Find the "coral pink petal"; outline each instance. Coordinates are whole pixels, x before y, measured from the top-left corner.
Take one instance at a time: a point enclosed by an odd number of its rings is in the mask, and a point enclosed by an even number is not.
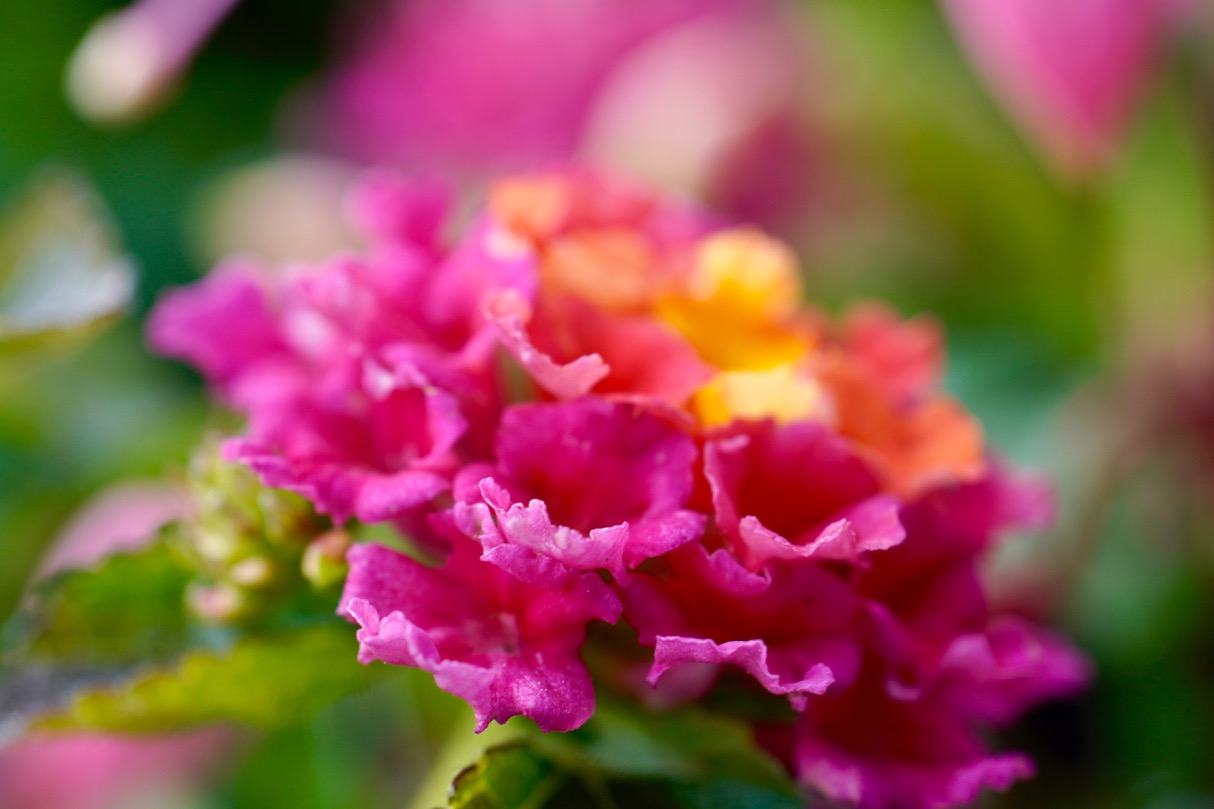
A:
[[[738,523],[738,535],[741,542],[740,552],[752,566],[759,566],[772,559],[788,560],[817,558],[823,560],[858,561],[866,552],[886,550],[902,542],[906,535],[899,516],[900,503],[897,499],[886,495],[878,495],[840,512],[837,520],[828,524],[815,534],[812,530],[806,535],[811,537],[802,544],[795,544],[764,527],[758,519],[752,516],[743,517]]]
[[[559,399],[574,399],[586,394],[608,375],[611,370],[599,354],[584,355],[562,365],[535,347],[525,330],[531,314],[522,299],[511,295],[501,295],[491,303],[487,315],[497,328],[498,337],[505,349],[516,359],[539,386]]]
[[[705,475],[710,486],[717,524],[735,544],[742,559],[754,569],[770,559],[835,559],[857,562],[864,553],[894,547],[906,536],[898,515],[899,501],[878,493],[878,483],[871,470],[839,437],[820,424],[806,422],[780,426],[768,421],[744,426],[738,434],[710,439],[705,448]]]
[[[850,356],[865,366],[897,402],[911,402],[931,392],[939,381],[944,363],[942,329],[933,321],[922,317],[905,321],[892,310],[878,304],[859,305],[848,312],[843,325],[844,343]]]

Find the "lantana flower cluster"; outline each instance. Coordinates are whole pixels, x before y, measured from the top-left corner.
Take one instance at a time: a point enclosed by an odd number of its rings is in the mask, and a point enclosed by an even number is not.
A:
[[[350,201],[371,245],[365,255],[343,255],[319,265],[271,269],[236,260],[160,302],[150,327],[153,345],[198,367],[227,404],[247,416],[246,432],[225,445],[227,458],[249,465],[267,485],[297,492],[335,522],[387,523],[400,530],[412,553],[366,542],[353,545],[340,613],[356,623],[361,660],[422,668],[475,710],[478,730],[521,714],[549,732],[578,728],[594,713],[595,688],[583,654],[590,629],[600,687],[644,685],[654,703],[696,700],[742,685],[790,706],[788,722],[755,723],[756,736],[810,788],[832,799],[872,807],[955,805],[1031,774],[1026,756],[988,752],[979,734],[983,726],[1008,722],[1033,703],[1080,688],[1088,674],[1085,660],[1055,635],[1022,619],[991,612],[978,565],[1002,533],[1044,526],[1052,511],[1048,489],[1009,472],[988,453],[974,417],[939,389],[942,338],[934,324],[865,304],[837,319],[804,305],[801,277],[790,250],[769,237],[599,171],[575,167],[499,182],[460,239],[449,239],[447,198],[437,185],[381,173],[365,179]]]

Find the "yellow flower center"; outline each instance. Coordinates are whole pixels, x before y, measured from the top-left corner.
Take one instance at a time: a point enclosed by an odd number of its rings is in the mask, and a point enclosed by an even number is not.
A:
[[[718,233],[704,239],[697,251],[691,272],[679,290],[656,303],[656,314],[686,337],[703,359],[724,371],[766,370],[798,360],[812,348],[809,330],[796,319],[802,291],[795,260],[789,248],[755,230],[737,229]]]
[[[771,369],[760,371],[733,371],[720,373],[694,395],[691,405],[692,410],[705,427],[720,426],[736,419],[753,420],[772,418],[781,424],[808,419],[831,421],[831,401],[819,384],[790,365],[781,365]]]

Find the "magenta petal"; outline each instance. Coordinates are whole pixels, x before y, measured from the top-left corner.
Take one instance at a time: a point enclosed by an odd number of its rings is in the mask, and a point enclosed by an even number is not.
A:
[[[861,613],[856,598],[843,580],[815,565],[783,565],[757,574],[744,568],[723,549],[710,554],[700,544],[684,546],[666,557],[661,577],[641,572],[622,588],[627,619],[637,630],[640,644],[656,648],[650,678],[654,682],[670,667],[683,664],[726,663],[741,667],[772,693],[789,695],[797,708],[803,707],[805,694],[821,694],[833,681],[845,684],[855,678],[860,662]]]
[[[506,693],[490,695],[497,706],[496,712],[482,711],[478,719],[478,730],[485,728],[489,721],[505,722],[512,716],[520,714],[534,720],[543,731],[571,731],[581,726],[593,715],[595,703],[593,683],[584,665],[577,659],[545,660],[542,655],[532,659],[508,661],[499,684]]]
[[[388,352],[394,358],[389,368],[378,367],[372,361],[365,364],[363,385],[372,400],[365,418],[373,442],[383,448],[381,462],[391,467],[401,466],[426,470],[447,469],[451,464],[449,459],[458,441],[465,436],[468,426],[459,397],[436,383],[413,362],[406,352]],[[415,400],[411,410],[407,400],[411,397]]]
[[[1081,654],[1059,637],[1017,618],[1007,617],[995,621],[986,632],[960,636],[945,650],[941,663],[941,682],[939,688],[943,699],[968,715],[987,722],[1005,723],[1013,720],[1028,707],[1045,700],[1073,695],[1088,685],[1093,676],[1092,664]]]
[[[271,308],[265,281],[257,268],[248,264],[232,262],[219,267],[205,279],[194,286],[165,293],[153,311],[148,324],[148,340],[157,352],[191,362],[214,385],[225,388],[253,365],[287,351]]]
[[[627,524],[594,529],[585,535],[569,527],[554,525],[549,518],[545,503],[532,499],[528,504],[514,503],[505,509],[497,510],[497,523],[501,535],[518,546],[554,559],[577,570],[606,569],[618,580],[625,576],[624,554],[630,535]],[[488,479],[485,483],[492,484],[492,479]]]
[[[290,459],[255,442],[243,439],[232,439],[225,444],[224,454],[227,459],[245,463],[259,476],[265,485],[295,492],[311,501],[319,513],[328,515],[340,524],[353,517],[365,522],[380,522],[389,520],[432,499],[447,488],[447,480],[441,475],[428,471],[406,470],[394,473],[376,473],[339,463],[305,458]]]
[[[389,475],[368,475],[359,480],[351,511],[361,521],[369,523],[383,522],[396,518],[406,511],[429,501],[447,488],[447,481],[443,476],[424,471],[407,470]]]
[[[880,495],[862,502],[851,508],[844,511],[843,516],[850,524],[855,534],[855,547],[840,549],[848,554],[844,556],[835,556],[832,549],[828,558],[850,558],[862,551],[887,550],[901,543],[906,538],[906,531],[901,522],[899,511],[901,504],[895,497]]]
[[[431,251],[438,250],[442,227],[451,203],[451,190],[436,180],[409,177],[387,170],[370,170],[360,178],[347,199],[347,205],[353,218],[373,241],[410,244]]]
[[[697,563],[698,573],[709,587],[742,598],[759,598],[766,594],[773,584],[772,577],[766,570],[753,572],[738,562],[727,550],[721,549],[709,553],[706,549],[700,548],[689,551],[687,555],[694,558]]]
[[[823,663],[815,663],[801,673],[781,676],[771,671],[768,662],[768,652],[766,644],[762,640],[734,641],[719,644],[709,639],[657,636],[653,662],[648,678],[654,684],[672,665],[690,663],[732,664],[748,672],[766,689],[773,694],[789,695],[794,698],[794,705],[803,704],[797,697],[803,698],[805,694],[822,694],[836,680],[831,668]]]
[[[476,545],[456,535],[444,568],[429,568],[394,551],[375,545],[355,545],[347,555],[351,566],[340,609],[359,624],[360,660],[414,666],[433,673],[439,686],[467,700],[476,712],[478,732],[492,721],[504,722],[513,715],[529,716],[545,730],[570,730],[582,724],[593,713],[594,697],[592,682],[578,655],[590,619],[617,620],[621,605],[599,577],[578,574],[549,559],[534,557],[541,570],[547,567],[547,588],[534,587],[476,558]]]
[[[868,809],[932,809],[959,806],[976,800],[983,789],[1002,789],[1033,774],[1032,762],[1020,754],[990,754],[968,722],[951,711],[948,705],[928,697],[909,701],[892,699],[879,684],[875,670],[869,670],[850,689],[835,689],[809,702],[806,711],[793,731],[788,757],[800,781],[829,799]]]
[[[800,743],[797,768],[800,780],[829,799],[864,809],[937,809],[967,805],[978,799],[984,789],[1005,790],[1018,781],[1033,777],[1035,771],[1031,761],[1021,754],[988,755],[960,763],[926,763],[887,761],[869,761],[815,740],[806,739]]]
[[[976,800],[984,789],[991,789],[997,791],[1005,791],[1018,781],[1032,778],[1036,773],[1033,763],[1027,756],[1017,753],[1007,753],[988,757],[961,768],[954,772],[946,790],[946,800],[953,805],[961,805],[971,803]]]
[[[625,550],[625,561],[629,568],[635,567],[645,560],[662,556],[704,535],[709,516],[701,513],[687,510],[679,510],[656,519],[652,519],[629,526],[630,534]]]
[[[476,732],[482,732],[493,720],[503,724],[514,715],[524,715],[534,720],[544,731],[567,731],[579,727],[592,715],[594,707],[593,685],[581,661],[558,661],[545,665],[539,660],[511,660],[497,668],[480,666],[457,660],[443,659],[428,635],[397,611],[381,618],[373,606],[363,599],[352,599],[346,606],[347,611],[361,627],[357,634],[360,645],[359,660],[364,663],[379,660],[389,664],[413,666],[433,674],[438,687],[467,701],[477,717]]]
[[[632,527],[627,522],[617,525],[592,529],[586,534],[566,526],[553,524],[544,501],[533,499],[527,503],[511,502],[510,495],[490,477],[481,481],[481,494],[494,513],[457,503],[458,521],[471,537],[481,542],[486,552],[483,558],[521,576],[514,566],[517,560],[540,554],[577,570],[608,570],[617,581],[627,580],[627,569],[651,557],[661,555],[699,536],[703,531],[706,519],[704,515],[681,511]],[[526,554],[507,553],[500,550],[506,543],[527,550]]]
[[[691,495],[697,450],[692,440],[681,431],[636,407],[589,398],[573,402],[517,405],[508,408],[503,415],[497,443],[498,462],[506,476],[548,502],[556,520],[586,531],[627,521],[633,524],[670,514],[683,507]]]
[[[526,547],[517,545],[499,545],[484,552],[480,558],[497,566],[525,583],[546,589],[558,589],[566,587],[575,582],[581,582],[588,592],[595,592],[603,601],[614,604],[616,600],[605,583],[596,576],[581,574],[557,560],[534,552]],[[613,606],[606,610],[604,619],[613,623],[618,617],[619,607]]]
[[[696,446],[686,435],[657,418],[631,406],[585,398],[576,402],[515,405],[504,412],[496,443],[499,469],[476,463],[456,474],[454,491],[457,501],[451,512],[458,529],[482,544],[486,560],[514,564],[526,555],[495,552],[500,545],[516,545],[580,571],[606,570],[618,581],[624,581],[628,570],[650,558],[663,555],[703,535],[707,516],[681,508],[691,494]],[[491,472],[472,486],[476,473]]]
[[[815,558],[827,560],[856,561],[866,552],[890,549],[904,540],[905,532],[899,517],[900,502],[895,498],[887,495],[877,495],[839,513],[839,519],[822,528],[814,537],[803,544],[796,545],[765,527],[753,516],[744,517],[738,524],[738,532],[744,557],[751,566],[759,566],[771,559],[802,559]]]
[[[608,375],[610,369],[599,354],[589,354],[562,365],[535,347],[526,332],[526,325],[530,318],[530,308],[520,296],[510,293],[503,293],[490,302],[486,315],[497,328],[499,340],[506,349],[523,367],[536,383],[558,399],[575,399],[586,394]]]

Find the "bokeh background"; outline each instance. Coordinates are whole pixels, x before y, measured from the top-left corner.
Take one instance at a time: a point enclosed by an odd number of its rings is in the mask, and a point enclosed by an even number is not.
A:
[[[1106,154],[1088,142],[1078,165],[1059,158],[1003,100],[982,40],[933,0],[769,0],[790,55],[773,82],[760,77],[717,100],[727,116],[762,116],[752,146],[707,180],[693,168],[672,171],[673,181],[728,212],[756,215],[798,247],[812,299],[830,309],[861,298],[884,299],[906,314],[931,313],[948,329],[949,387],[978,414],[1001,453],[1056,480],[1062,507],[1055,531],[1013,541],[991,567],[996,597],[1061,625],[1096,661],[1099,677],[1086,697],[1037,710],[1003,741],[1038,758],[1040,778],[987,801],[1003,807],[1214,807],[1214,109],[1214,26],[1210,7],[1193,3],[1151,34],[1150,54],[1126,81],[1127,111]],[[9,0],[0,11],[0,261],[39,232],[135,266],[138,280],[126,315],[63,339],[0,349],[0,616],[9,616],[46,551],[84,501],[117,482],[162,479],[180,472],[210,417],[200,383],[187,370],[148,355],[140,322],[161,290],[196,279],[229,251],[310,257],[349,240],[341,224],[340,188],[371,157],[391,159],[407,168],[455,172],[472,199],[489,171],[538,164],[562,151],[624,157],[630,168],[667,180],[662,156],[611,134],[644,127],[669,102],[671,121],[653,121],[657,145],[677,147],[684,136],[678,100],[680,81],[642,72],[661,59],[631,59],[632,82],[657,94],[628,105],[626,79],[610,79],[626,100],[595,118],[595,130],[531,152],[487,153],[450,119],[479,78],[443,72],[462,59],[434,55],[431,75],[452,84],[407,110],[437,131],[396,149],[389,118],[363,117],[333,88],[361,57],[374,62],[374,31],[389,12],[370,0],[246,0],[202,43],[164,99],[121,126],[87,121],[70,105],[63,81],[72,54],[96,20],[120,5],[99,0]],[[439,718],[422,682],[369,691],[282,731],[226,743],[227,754],[182,768],[151,764],[179,785],[136,800],[100,787],[54,806],[353,807],[406,805],[434,757]],[[554,44],[530,75],[520,67],[521,97],[565,105],[549,81],[579,50]],[[741,73],[759,57],[726,41],[690,68],[693,84]],[[773,106],[754,113],[754,85],[776,93]],[[629,58],[655,34],[636,34],[613,59]],[[482,103],[472,130],[492,128],[494,105]],[[609,80],[591,71],[580,93],[601,93]],[[0,292],[0,326],[15,298]],[[17,270],[0,267],[0,290]],[[491,71],[491,49],[477,57]]]

